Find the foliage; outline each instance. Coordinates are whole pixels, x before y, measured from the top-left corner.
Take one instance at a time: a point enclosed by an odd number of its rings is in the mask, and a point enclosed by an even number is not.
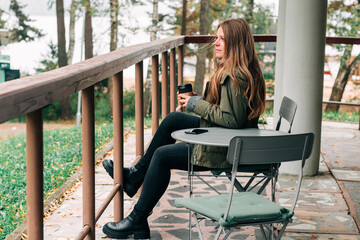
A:
[[[330,0],[328,7],[327,26],[327,35],[332,36],[347,36],[356,37],[360,36],[360,32],[359,31],[360,27],[360,23],[359,4],[358,0],[350,0],[346,1],[334,0]]]
[[[46,55],[42,55],[43,59],[40,62],[41,67],[35,68],[35,71],[38,73],[42,72],[46,72],[57,68],[58,66],[58,56],[57,45],[52,42],[51,42],[48,44],[49,50]]]
[[[18,26],[11,29],[11,31],[10,40],[14,42],[19,42],[23,41],[28,42],[33,41],[37,38],[43,37],[44,35],[41,30],[38,29],[28,24],[33,21],[25,14],[24,15],[23,8],[27,5],[22,5],[17,2],[17,0],[11,0],[10,3],[10,10],[13,11],[18,21]]]
[[[210,0],[210,19],[209,17],[210,32],[214,33],[219,22],[231,17],[232,18],[236,18],[238,17],[245,18],[248,11],[248,5],[245,1],[233,0]],[[255,4],[253,11],[253,23],[251,24],[252,30],[254,34],[260,34],[272,33],[276,30],[276,26],[274,22],[274,17],[268,7],[265,7],[260,4]],[[197,35],[199,32],[199,12],[200,6],[199,1],[195,0],[188,0],[187,27],[187,35]],[[171,22],[174,27],[175,34],[180,34],[181,30],[182,12],[182,0],[177,3],[179,4],[172,6],[175,11],[175,15]]]
[[[7,21],[3,20],[3,16],[4,12],[1,8],[0,11],[0,29],[4,29],[5,28],[5,24],[6,22]]]
[[[209,19],[210,33],[214,33],[219,22],[231,17],[232,18],[242,17],[248,20],[254,34],[267,34],[276,32],[276,27],[275,18],[269,8],[256,3],[250,7],[247,1],[231,0],[210,0],[210,10]],[[199,35],[199,19],[200,5],[198,0],[188,0],[187,26],[186,33],[189,35]],[[263,65],[261,66],[264,73],[266,72],[273,73],[274,71],[274,65],[275,59],[273,55],[267,52],[267,50],[274,50],[275,44],[264,43],[262,44],[256,44],[257,52],[262,52],[259,56],[259,60]],[[182,14],[182,0],[172,7],[175,11],[175,15],[171,22],[174,27],[173,29],[176,34],[180,34],[181,30]],[[187,47],[186,56],[191,56],[196,54],[199,45],[188,44]],[[207,58],[212,59],[213,51],[208,45],[204,47],[208,47]],[[252,18],[248,19],[250,10]]]
[[[330,0],[328,5],[327,16],[327,36],[338,36],[359,37],[360,33],[359,31],[360,27],[360,20],[359,5],[358,0],[350,0],[346,1],[334,0]],[[344,49],[345,45],[335,44],[330,46],[337,48],[340,51]]]
[[[261,124],[267,124],[267,120],[265,120],[269,117],[272,117],[273,115],[273,104],[266,103],[266,107],[264,112],[259,118],[258,123]]]
[[[355,112],[342,112],[333,111],[329,112],[323,112],[322,116],[323,120],[337,121],[342,122],[354,123],[358,123],[359,121],[359,113]]]
[[[356,37],[360,36],[359,27],[360,29],[360,15],[359,2],[358,0],[338,1],[332,1],[329,3],[328,12],[327,31],[327,35],[332,36],[345,36]],[[338,51],[343,51],[342,55],[340,59],[340,64],[337,76],[336,76],[332,90],[329,100],[334,101],[341,101],[343,94],[349,79],[351,79],[351,75],[359,65],[360,53],[351,63],[351,56],[353,45],[341,45],[337,44],[332,47],[336,47]],[[326,108],[327,111],[337,111],[339,107],[338,105],[328,104]]]
[[[123,113],[125,118],[134,117],[135,115],[135,91],[125,91],[124,97],[123,99],[123,103],[124,107],[123,109],[124,113]]]

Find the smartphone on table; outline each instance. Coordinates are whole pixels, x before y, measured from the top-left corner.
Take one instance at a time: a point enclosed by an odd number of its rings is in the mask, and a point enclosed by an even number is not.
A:
[[[192,129],[184,132],[187,134],[196,134],[194,135],[201,134],[209,131],[205,129],[198,129],[194,128],[196,129]]]

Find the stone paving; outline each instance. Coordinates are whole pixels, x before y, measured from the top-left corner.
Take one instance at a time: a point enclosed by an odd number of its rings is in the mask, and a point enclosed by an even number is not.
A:
[[[295,213],[294,222],[289,225],[282,239],[288,240],[317,239],[335,239],[360,240],[360,235],[357,223],[359,219],[360,181],[359,171],[360,163],[360,132],[355,124],[343,124],[323,122],[322,141],[319,175],[303,178],[301,193]],[[155,208],[153,213],[149,218],[151,233],[151,239],[188,239],[188,211],[174,207],[174,202],[176,198],[188,196],[188,184],[186,172],[178,171],[173,171],[171,181],[167,191]],[[82,186],[80,182],[76,191],[70,195],[66,201],[45,221],[45,239],[73,239],[79,233],[82,223],[81,213],[82,209],[81,202]],[[294,192],[294,182],[298,179],[294,176],[281,174],[279,178],[277,201],[285,206],[289,206],[288,200]],[[97,205],[106,197],[112,187],[112,181],[101,166],[96,166],[96,193]],[[245,227],[232,234],[229,239],[262,239],[259,228],[253,227]],[[97,223],[96,234],[96,239],[109,239],[102,232],[101,227],[107,222],[112,220],[112,202]],[[135,135],[130,135],[125,144],[126,153],[125,160],[125,166],[130,166],[135,159]],[[204,221],[200,224],[204,227],[204,239],[210,239],[215,233],[214,225],[208,221]],[[130,212],[137,199],[138,195],[131,199],[125,195],[125,216]],[[200,181],[195,181],[195,193],[208,193],[208,189]],[[212,183],[219,189],[227,189],[223,178],[212,178]],[[151,138],[151,130],[145,130],[145,143]],[[198,234],[194,230],[192,234],[194,239],[198,239]]]

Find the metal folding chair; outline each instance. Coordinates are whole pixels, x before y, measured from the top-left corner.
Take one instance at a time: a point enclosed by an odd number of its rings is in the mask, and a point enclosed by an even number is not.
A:
[[[289,98],[285,96],[284,96],[282,100],[282,101],[279,112],[279,116],[280,116],[276,126],[276,130],[279,131],[281,127],[281,122],[283,117],[288,123],[289,124],[287,132],[291,134],[291,130],[295,115],[297,109],[297,105],[294,101]]]
[[[264,239],[280,239],[287,225],[292,219],[297,200],[299,195],[305,161],[311,154],[314,136],[311,132],[303,134],[296,134],[277,136],[235,137],[231,140],[228,152],[228,162],[232,165],[230,190],[227,193],[213,196],[204,196],[191,198],[175,199],[175,206],[189,209],[193,213],[200,238],[203,239],[199,223],[204,217],[218,223],[219,227],[216,234],[215,239],[219,239],[220,235],[224,233],[223,239],[227,239],[232,232],[239,226],[259,225]],[[297,161],[301,161],[299,165],[299,175],[291,209],[286,208],[261,195],[251,192],[234,192],[235,180],[238,169],[244,166],[267,164],[279,164],[283,162]],[[273,223],[280,223],[282,226],[277,235],[273,230]]]
[[[235,186],[238,191],[253,191],[258,194],[262,194],[267,185],[271,182],[271,187],[272,199],[275,200],[275,193],[274,188],[275,188],[278,171],[280,164],[267,164],[248,166],[240,168],[242,169],[237,170],[243,174],[237,176],[246,181],[242,184],[240,180],[235,180]],[[276,125],[276,131],[281,131],[291,133],[291,130],[297,108],[297,104],[288,97],[284,96],[280,107],[279,114],[279,119]],[[216,188],[210,184],[203,177],[213,177],[226,176],[230,181],[231,177],[231,169],[225,169],[213,170],[212,174],[196,173],[192,171],[192,166],[190,166],[189,171],[189,176],[195,176],[204,183],[210,188],[219,194]],[[190,181],[190,188],[192,191],[192,181]],[[284,123],[281,119],[284,119],[288,122]],[[221,175],[221,173],[225,173],[225,175]]]

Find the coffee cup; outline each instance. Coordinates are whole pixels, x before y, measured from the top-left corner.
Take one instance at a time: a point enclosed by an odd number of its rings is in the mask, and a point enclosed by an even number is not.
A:
[[[192,96],[193,94],[192,88],[192,84],[190,83],[185,83],[187,84],[182,84],[177,86],[178,90],[180,94],[186,94]]]

